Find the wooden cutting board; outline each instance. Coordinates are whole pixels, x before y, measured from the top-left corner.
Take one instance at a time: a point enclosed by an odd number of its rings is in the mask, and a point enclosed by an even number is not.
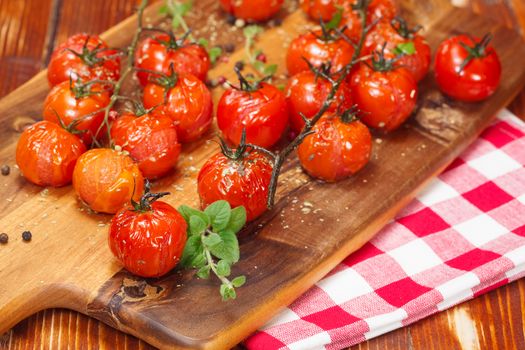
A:
[[[111,216],[91,214],[80,205],[70,187],[45,190],[27,183],[13,166],[16,142],[23,127],[40,119],[43,101],[48,89],[44,71],[0,102],[0,164],[12,165],[12,175],[0,178],[0,231],[10,233],[10,244],[0,247],[0,334],[35,311],[52,307],[70,308],[92,316],[159,347],[227,348],[239,342],[263,324],[281,308],[290,303],[352,252],[359,248],[377,232],[414,196],[418,189],[447,166],[490,122],[495,113],[509,103],[525,82],[525,46],[517,34],[463,10],[427,2],[404,0],[405,13],[425,25],[427,37],[433,48],[456,29],[478,35],[491,31],[495,34],[494,43],[504,65],[503,85],[490,100],[480,104],[461,104],[445,99],[436,89],[432,77],[423,82],[419,110],[407,126],[388,136],[376,135],[373,161],[358,176],[337,184],[324,184],[310,180],[300,171],[296,160],[289,161],[283,176],[276,208],[244,230],[241,236],[241,260],[232,273],[248,275],[248,284],[239,289],[237,301],[222,303],[218,291],[218,280],[198,280],[190,273],[176,271],[162,279],[148,280],[139,279],[122,270],[107,248],[107,225]],[[156,184],[155,190],[169,190],[174,194],[167,200],[174,205],[197,203],[195,176],[202,163],[218,149],[215,143],[203,141],[185,147],[178,172]],[[215,0],[200,0],[189,21],[197,29],[207,23],[208,30],[197,32],[198,36],[212,37],[216,43],[235,42],[239,49],[228,61],[220,64],[210,73],[211,77],[225,76],[233,80],[232,65],[243,57],[241,32],[226,25]],[[303,14],[288,7],[282,14],[284,21],[282,26],[266,31],[257,44],[264,49],[270,61],[283,64],[286,42],[303,30],[306,20]],[[102,35],[114,46],[123,46],[129,43],[135,27],[135,18],[130,18]],[[147,10],[146,20],[154,24],[160,23],[157,4]],[[21,234],[25,229],[33,232],[32,243],[22,243]],[[303,211],[304,202],[310,202],[313,208]],[[216,88],[214,95],[216,102],[222,91]]]

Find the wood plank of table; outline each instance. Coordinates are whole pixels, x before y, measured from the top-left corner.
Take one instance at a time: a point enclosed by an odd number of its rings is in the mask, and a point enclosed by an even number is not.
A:
[[[79,31],[100,32],[131,14],[136,1],[130,0],[93,0],[88,2],[77,0],[62,1],[58,0],[26,0],[22,1],[0,0],[0,80],[0,97],[22,83],[43,67],[49,56],[51,47],[68,36]],[[478,346],[472,347],[481,349],[496,348],[525,348],[524,330],[525,308],[525,281],[521,280],[503,287],[488,294],[412,325],[356,346],[351,349],[454,349],[471,339],[461,339],[464,329],[474,329],[478,335]],[[64,348],[111,349],[150,349],[151,347],[140,340],[117,331],[95,320],[69,310],[46,310],[22,322],[4,336],[0,336],[0,349]],[[496,14],[509,26],[525,25],[525,6],[521,0],[495,1],[483,0],[473,0],[471,6],[476,12]],[[509,106],[515,114],[525,117],[525,91]]]

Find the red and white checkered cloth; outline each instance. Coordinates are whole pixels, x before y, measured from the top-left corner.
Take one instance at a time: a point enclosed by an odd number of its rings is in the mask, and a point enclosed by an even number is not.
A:
[[[248,349],[341,349],[407,325],[427,316],[487,292],[492,289],[525,276],[525,123],[504,110],[492,126],[487,129],[477,141],[371,241],[336,267],[332,272],[245,342]]]

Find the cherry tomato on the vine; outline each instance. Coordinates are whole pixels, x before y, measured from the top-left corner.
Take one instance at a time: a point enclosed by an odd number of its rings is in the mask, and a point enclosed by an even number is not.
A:
[[[191,142],[200,138],[209,128],[211,124],[213,116],[213,104],[210,92],[204,83],[191,74],[178,74],[174,73],[169,76],[150,83],[145,87],[143,97],[144,106],[149,109],[159,105],[158,109],[163,112],[174,121],[177,129],[177,135],[180,142],[185,143]]]
[[[316,68],[327,62],[331,62],[331,72],[334,73],[339,71],[351,62],[355,51],[352,45],[332,31],[327,31],[319,30],[301,35],[292,41],[287,51],[286,62],[289,75],[294,75],[303,71],[309,70],[309,66],[306,60],[312,64]]]
[[[77,34],[70,37],[53,52],[48,68],[48,79],[51,86],[54,86],[64,81],[75,80],[79,78],[83,81],[101,80],[108,81],[117,81],[120,77],[120,58],[118,51],[108,48],[107,44],[96,35],[81,34]]]
[[[341,6],[344,2],[344,0],[301,0],[301,7],[306,14],[311,18],[317,21],[320,19],[326,22],[330,21],[334,15],[337,11],[339,6]]]
[[[356,70],[351,77],[351,85],[353,100],[362,112],[361,120],[370,127],[388,131],[392,131],[398,128],[411,114],[414,110],[416,105],[418,94],[418,89],[417,84],[412,75],[406,68],[396,68],[392,61],[384,60],[384,57],[382,62],[373,60],[372,68],[363,63]]]
[[[362,20],[359,12],[352,7],[356,5],[363,0],[353,0],[351,1],[343,1],[343,10],[341,26],[346,26],[345,34],[350,38],[357,43],[361,36],[363,29]],[[389,21],[397,15],[399,11],[395,0],[373,0],[368,4],[366,23],[369,26],[380,21]]]
[[[245,129],[248,143],[267,148],[271,147],[280,139],[288,124],[288,110],[284,93],[274,86],[264,82],[258,82],[250,83],[240,76],[240,88],[234,88],[226,90],[219,101],[217,113],[218,126],[227,140],[236,145],[239,145],[244,128]]]
[[[172,72],[171,66],[176,73],[189,73],[204,81],[210,68],[210,59],[208,54],[204,47],[198,44],[187,42],[184,38],[178,39],[167,34],[158,34],[153,37],[149,37],[143,40],[138,46],[136,56],[136,68],[154,71],[169,76]],[[144,86],[149,82],[150,72],[140,71],[136,72],[140,82]]]
[[[144,186],[144,179],[137,164],[128,156],[123,153],[110,149],[92,149],[81,156],[78,160],[73,172],[73,186],[81,200],[86,203],[89,207],[95,211],[105,213],[114,214],[132,199],[137,201],[141,198]]]
[[[109,232],[109,245],[113,254],[124,266],[127,270],[136,275],[147,278],[151,278],[163,276],[175,267],[180,260],[187,238],[186,231],[187,225],[183,217],[177,210],[167,203],[156,200],[167,193],[156,194],[152,193],[146,193],[139,202],[122,208],[112,219]]]
[[[359,121],[354,119],[353,115],[349,111],[341,115],[337,115],[333,113],[326,113],[321,118],[314,126],[314,133],[306,137],[298,149],[298,156],[301,164],[308,174],[315,178],[321,179],[328,182],[333,182],[344,179],[354,174],[363,168],[368,162],[370,158],[372,146],[372,140],[371,135],[367,127]]]
[[[332,83],[324,78],[311,71],[303,71],[293,76],[289,81],[286,90],[286,97],[289,109],[290,123],[292,130],[298,133],[302,130],[305,124],[301,114],[310,119],[319,112],[326,99],[327,99],[332,87]],[[349,84],[344,80],[337,91],[328,111],[335,111],[338,109],[346,110],[352,106],[352,93]]]
[[[18,142],[16,152],[16,162],[25,178],[35,184],[42,186],[47,186],[60,187],[71,183],[74,167],[79,157],[86,151],[86,147],[79,138],[58,125],[47,121],[41,121],[31,126],[23,132]]]
[[[441,43],[436,53],[435,66],[435,77],[440,89],[449,96],[455,99],[468,102],[474,102],[481,101],[491,96],[497,89],[500,83],[501,77],[501,64],[498,56],[493,47],[489,45],[491,36],[487,35],[482,39],[471,37],[467,35],[459,35],[450,38]]]
[[[415,27],[414,29],[410,29],[402,18],[396,17],[389,22],[383,21],[377,23],[371,31],[367,35],[363,50],[363,55],[371,54],[375,51],[380,51],[384,50],[383,53],[386,58],[391,59],[398,57],[397,65],[402,66],[412,73],[416,81],[420,81],[425,77],[429,70],[431,61],[431,49],[424,37],[417,33],[421,27]]]
[[[255,150],[247,150],[241,146],[236,151],[228,150],[223,144],[223,150],[210,158],[201,169],[198,176],[198,191],[202,207],[204,208],[218,200],[227,200],[233,208],[243,205],[247,213],[247,221],[252,221],[264,213],[267,209],[266,205],[272,173],[273,165],[267,156]]]
[[[99,85],[93,85],[89,86],[74,82],[65,81],[52,88],[44,103],[43,115],[44,119],[57,124],[74,125],[75,129],[82,132],[79,136],[89,148],[104,119],[104,113],[103,109],[109,104],[110,100],[109,92]],[[100,132],[98,136],[102,136]]]
[[[111,136],[115,144],[121,146],[123,150],[127,151],[130,155],[137,163],[144,177],[151,179],[159,178],[165,175],[176,166],[180,153],[180,145],[177,140],[177,131],[174,123],[171,118],[160,113],[151,112],[146,114],[138,115],[131,113],[124,113],[111,125]]]
[[[279,11],[285,0],[219,0],[224,10],[235,17],[250,21],[256,22],[265,21],[269,19]]]

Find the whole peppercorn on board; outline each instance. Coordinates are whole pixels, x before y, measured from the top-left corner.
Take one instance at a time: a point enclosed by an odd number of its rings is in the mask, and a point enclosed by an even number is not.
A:
[[[71,187],[43,189],[25,182],[14,165],[16,142],[23,127],[41,119],[42,103],[48,91],[46,73],[42,72],[0,102],[0,164],[11,165],[10,175],[1,178],[0,230],[9,233],[9,243],[0,247],[0,332],[5,331],[22,319],[41,309],[53,307],[70,308],[84,313],[163,348],[227,348],[239,342],[263,324],[282,307],[290,303],[348,255],[359,248],[386,224],[417,192],[420,188],[448,165],[490,122],[497,111],[507,105],[522,87],[525,79],[525,46],[518,34],[466,11],[433,0],[422,4],[404,0],[404,13],[414,23],[420,22],[433,49],[446,37],[459,31],[481,35],[490,30],[494,35],[493,43],[500,56],[503,66],[502,84],[494,96],[480,104],[465,104],[451,101],[440,94],[430,74],[422,83],[418,111],[405,126],[389,135],[374,135],[374,152],[371,163],[354,178],[335,184],[325,184],[312,180],[302,172],[295,158],[288,162],[280,185],[275,209],[244,229],[241,235],[241,259],[232,273],[247,275],[247,284],[241,288],[235,301],[221,302],[217,290],[217,280],[198,280],[192,273],[176,271],[160,279],[145,280],[130,275],[115,261],[107,247],[107,227],[110,217],[89,212],[77,199]],[[227,24],[215,1],[204,0],[197,3],[189,22],[199,36],[208,36],[212,44],[235,44],[237,49],[226,62],[219,63],[210,73],[212,80],[224,76],[234,82],[233,65],[245,56],[242,44],[242,29]],[[154,190],[173,192],[167,201],[176,206],[181,204],[198,205],[195,179],[199,168],[218,148],[212,130],[204,140],[184,147],[178,172],[154,184]],[[269,62],[279,64],[279,74],[285,74],[284,58],[289,41],[311,25],[302,12],[288,8],[281,12],[282,25],[269,28],[259,36],[257,46],[263,49]],[[133,17],[102,34],[111,46],[120,47],[129,44],[137,21]],[[156,4],[146,10],[146,21],[155,25],[165,20]],[[23,231],[32,231],[31,243],[22,240]],[[214,102],[221,96],[222,87],[214,88]]]

